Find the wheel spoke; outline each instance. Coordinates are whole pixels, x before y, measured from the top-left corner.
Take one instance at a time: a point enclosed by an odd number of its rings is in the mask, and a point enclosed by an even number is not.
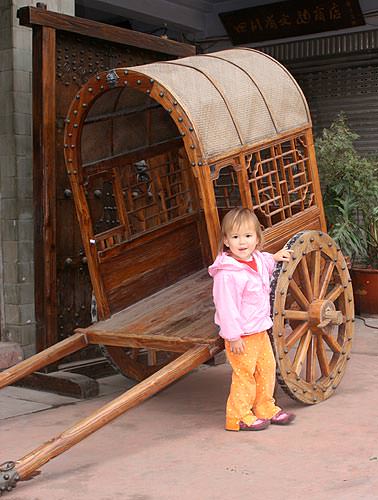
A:
[[[306,335],[301,338],[292,366],[294,371],[299,375],[302,369],[303,364],[307,354],[309,346],[311,342],[312,336],[312,332],[308,329]]]
[[[304,257],[300,262],[303,279],[307,298],[311,302],[313,298],[313,291],[312,289],[310,276],[306,257],[304,255]]]
[[[156,351],[149,349],[147,353],[148,366],[153,366],[157,365],[157,351]]]
[[[139,355],[140,349],[138,348],[130,348],[130,354],[129,354],[131,359],[136,360],[137,360]]]
[[[340,283],[336,285],[325,298],[327,300],[331,300],[329,301],[335,302],[338,297],[340,296],[343,291],[343,287]]]
[[[325,272],[321,287],[319,294],[319,299],[323,299],[326,293],[333,273],[335,265],[331,260],[328,264],[326,272]]]
[[[290,289],[288,289],[288,291],[286,299],[286,304],[285,304],[287,309],[289,310],[295,302],[294,296],[291,293]]]
[[[315,251],[314,264],[313,272],[312,277],[313,291],[313,295],[315,299],[319,297],[320,272],[321,256],[321,255],[320,251]]]
[[[317,343],[317,355],[319,363],[320,368],[323,376],[328,376],[330,372],[329,364],[328,361],[325,349],[324,344],[321,338],[318,338]]]
[[[295,328],[286,339],[286,346],[289,350],[296,343],[299,338],[303,336],[306,332],[308,328],[308,322],[306,321]]]
[[[299,320],[306,321],[309,319],[308,316],[308,312],[306,311],[289,310],[285,310],[284,315],[285,313],[285,318],[295,320]]]
[[[106,349],[109,355],[112,360],[119,368],[124,375],[140,382],[149,376],[149,368],[142,363],[138,361],[137,356],[139,349],[134,349],[128,354],[125,349],[121,347],[111,346],[106,346]]]
[[[330,335],[326,334],[324,334],[323,337],[325,341],[333,352],[337,353],[341,353],[342,349],[342,348],[338,342]]]
[[[315,382],[316,370],[316,347],[317,339],[316,337],[312,337],[311,342],[307,351],[306,377],[307,382]]]
[[[293,278],[289,283],[290,288],[296,301],[298,305],[304,309],[308,308],[309,303],[307,299]]]

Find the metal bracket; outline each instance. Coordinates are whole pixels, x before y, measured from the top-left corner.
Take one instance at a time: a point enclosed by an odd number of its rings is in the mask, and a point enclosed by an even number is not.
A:
[[[110,87],[115,87],[119,78],[119,77],[115,70],[111,70],[106,76],[106,80]]]
[[[12,461],[8,461],[0,465],[0,497],[4,491],[11,491],[16,485],[16,483],[21,479],[15,467],[16,463]]]

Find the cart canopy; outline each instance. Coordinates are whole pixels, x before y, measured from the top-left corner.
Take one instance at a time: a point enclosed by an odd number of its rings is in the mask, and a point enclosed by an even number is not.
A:
[[[252,146],[263,141],[268,141],[286,132],[312,125],[307,104],[300,88],[289,72],[279,63],[268,55],[256,50],[245,48],[237,48],[228,50],[170,61],[159,62],[131,68],[157,81],[170,92],[185,110],[194,127],[203,151],[204,159],[221,156],[229,152]]]

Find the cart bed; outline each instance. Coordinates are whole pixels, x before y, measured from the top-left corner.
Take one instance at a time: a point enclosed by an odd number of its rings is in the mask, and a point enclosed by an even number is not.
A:
[[[214,344],[218,338],[218,331],[214,323],[214,309],[211,291],[212,282],[205,269],[204,269],[130,306],[106,320],[100,321],[84,329],[77,329],[76,332],[85,333],[89,343],[138,348],[145,347],[176,352],[183,352],[194,345],[199,344]]]

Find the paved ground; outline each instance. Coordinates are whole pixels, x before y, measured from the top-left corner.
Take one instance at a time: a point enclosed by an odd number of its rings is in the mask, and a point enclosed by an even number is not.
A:
[[[303,406],[292,401],[283,392],[278,393],[278,403],[297,412],[297,421],[289,427],[271,427],[259,433],[230,433],[223,430],[224,406],[229,384],[230,370],[227,365],[200,368],[126,414],[44,466],[41,475],[30,481],[19,483],[16,489],[5,496],[12,500],[220,500],[298,498],[309,500],[362,500],[378,499],[378,329],[368,328],[358,319],[352,358],[342,382],[334,395],[324,403],[313,406]],[[4,388],[0,393],[0,462],[21,457],[127,389],[127,382],[121,375],[102,379],[100,397],[83,401],[15,387]],[[366,322],[378,328],[378,318],[369,318]]]

